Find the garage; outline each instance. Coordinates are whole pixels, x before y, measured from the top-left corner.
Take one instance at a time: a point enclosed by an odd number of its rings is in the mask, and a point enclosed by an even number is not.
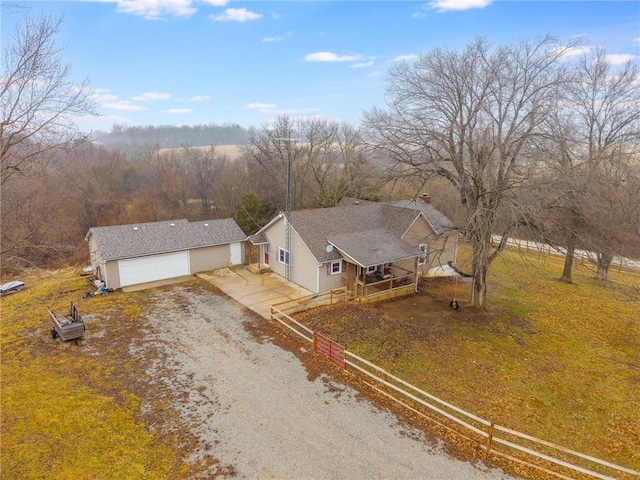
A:
[[[244,244],[246,236],[233,218],[192,222],[182,219],[123,225],[92,227],[84,238],[88,242],[91,264],[100,280],[104,281],[109,288],[117,288],[191,275],[224,267],[230,263],[234,265],[242,264],[244,260]]]
[[[128,259],[118,260],[119,277],[121,286],[126,286],[149,282],[182,276],[186,275],[190,275],[189,260],[189,254],[187,250],[179,252]]]

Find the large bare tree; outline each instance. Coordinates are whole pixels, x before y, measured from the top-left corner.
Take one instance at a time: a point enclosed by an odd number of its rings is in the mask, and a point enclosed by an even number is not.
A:
[[[582,56],[577,65],[576,81],[570,86],[567,105],[576,135],[575,141],[570,143],[576,147],[566,153],[573,162],[585,164],[584,170],[589,172],[588,184],[589,188],[582,190],[587,196],[577,199],[587,210],[590,227],[586,236],[586,247],[595,250],[596,278],[605,280],[614,255],[620,251],[626,227],[625,214],[619,215],[628,209],[624,200],[634,200],[622,194],[632,165],[636,166],[640,153],[640,80],[638,66],[630,61],[620,67],[612,67],[604,48],[599,48],[591,55]],[[565,268],[565,276],[571,273]]]
[[[1,225],[2,237],[0,253],[4,259],[10,251],[13,255],[27,244],[33,248],[33,240],[39,237],[36,230],[25,231],[24,225],[19,226],[12,223],[15,216],[11,212],[25,207],[25,199],[29,199],[29,205],[34,206],[38,188],[34,185],[33,178],[45,171],[44,164],[52,159],[56,150],[76,144],[83,138],[74,122],[76,116],[94,113],[95,107],[85,81],[79,84],[72,82],[70,67],[61,61],[61,51],[55,43],[61,22],[45,15],[33,15],[27,12],[17,24],[11,40],[4,47],[2,53],[0,79],[0,184],[3,188]],[[35,188],[31,195],[24,195],[24,190],[18,185],[8,186],[13,181],[25,181],[24,187]],[[34,229],[38,229],[41,222],[31,222]],[[21,192],[21,195],[11,195],[11,192]]]
[[[362,153],[362,142],[359,131],[351,125],[321,118],[293,118],[286,116],[280,116],[271,124],[250,132],[250,144],[245,150],[245,159],[250,163],[249,174],[260,175],[263,183],[276,198],[284,200],[286,191],[287,169],[290,163],[292,183],[291,188],[293,209],[335,206],[340,199],[347,195],[358,196],[367,190],[367,178],[371,173],[371,169]],[[261,167],[256,171],[251,165]]]
[[[474,304],[485,308],[487,300],[487,272],[498,251],[491,246],[498,209],[508,210],[525,176],[530,143],[551,110],[553,94],[565,80],[565,70],[559,60],[569,47],[559,45],[551,36],[512,44],[493,47],[483,39],[477,39],[461,51],[437,48],[421,56],[413,63],[402,63],[389,70],[386,108],[375,108],[365,114],[364,123],[368,140],[378,156],[387,160],[391,177],[416,176],[426,180],[435,176],[443,177],[455,187],[465,211],[465,225],[459,225],[470,241],[473,250]],[[504,245],[508,234],[507,230],[500,245]]]

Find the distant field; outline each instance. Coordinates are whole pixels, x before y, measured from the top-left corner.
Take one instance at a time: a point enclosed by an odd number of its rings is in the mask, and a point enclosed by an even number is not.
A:
[[[231,160],[237,160],[242,154],[241,150],[242,146],[238,145],[217,145],[215,146],[218,156],[225,156]],[[181,146],[177,148],[167,148],[161,149],[162,152],[166,152],[170,151],[181,150]],[[210,146],[202,146],[200,147],[191,147],[197,149],[208,149]]]

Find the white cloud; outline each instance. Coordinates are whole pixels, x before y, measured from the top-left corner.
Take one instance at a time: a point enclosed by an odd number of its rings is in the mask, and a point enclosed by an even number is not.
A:
[[[640,37],[636,37],[638,38],[634,38],[632,41],[632,43],[636,44],[640,44]]]
[[[584,55],[584,54],[588,54],[596,47],[592,45],[585,45],[583,46],[572,47],[568,48],[560,47],[552,49],[554,53],[562,53],[561,58],[567,58]]]
[[[366,62],[355,63],[351,65],[350,64],[350,68],[364,68],[372,66],[374,64],[374,60],[370,60]]]
[[[193,15],[197,11],[196,4],[200,3],[207,5],[219,7],[225,6],[229,0],[79,0],[82,1],[94,1],[106,3],[115,3],[117,7],[117,12],[138,15],[151,20],[156,20],[166,16],[184,17]]]
[[[622,65],[637,58],[637,55],[629,54],[608,54],[604,56],[608,62],[612,65]]]
[[[458,11],[476,8],[483,8],[491,4],[493,0],[434,0],[429,3],[429,7],[430,7],[440,12],[449,11]]]
[[[246,105],[245,104],[245,108],[257,111],[263,114],[276,115],[289,114],[293,115],[296,114],[300,114],[313,113],[321,110],[317,108],[303,109],[294,109],[278,108],[276,104],[264,103],[251,103]]]
[[[413,61],[417,59],[419,55],[413,54],[406,54],[408,55],[404,55],[398,56],[392,59],[392,61],[396,62],[409,61]]]
[[[138,101],[153,101],[166,100],[171,98],[171,94],[167,93],[148,92],[141,95],[133,97],[133,100]]]
[[[148,19],[158,19],[166,15],[179,17],[192,15],[197,11],[193,6],[193,0],[97,0],[108,3],[115,3],[117,6],[117,12],[126,13],[142,16]]]
[[[113,110],[124,111],[141,111],[146,110],[146,108],[138,105],[133,104],[127,101],[118,101],[114,102],[110,102],[102,104],[102,108]]]
[[[358,60],[362,57],[359,55],[339,55],[335,53],[324,51],[326,52],[318,52],[306,55],[305,60],[309,62],[349,62]]]
[[[274,110],[275,110],[277,106],[276,104],[258,103],[251,103],[246,105],[245,104],[245,108],[259,111],[263,113],[270,113]]]
[[[174,114],[185,114],[192,113],[193,111],[193,109],[187,108],[182,108],[178,109],[169,109],[165,111],[165,113]]]
[[[96,89],[88,93],[90,98],[94,101],[100,104],[117,101],[118,97],[116,95],[109,93],[111,91],[104,89]]]
[[[416,12],[412,14],[412,18],[422,18],[426,17],[426,14],[421,12]]]
[[[262,42],[279,42],[291,37],[293,34],[292,32],[288,32],[285,34],[280,36],[272,37],[266,37],[262,39]]]
[[[209,18],[216,21],[228,21],[243,22],[247,21],[256,20],[264,16],[261,14],[249,11],[245,8],[227,8],[222,15],[211,15]]]
[[[188,102],[197,102],[210,100],[212,97],[208,95],[198,95],[187,98],[181,99],[181,101]]]

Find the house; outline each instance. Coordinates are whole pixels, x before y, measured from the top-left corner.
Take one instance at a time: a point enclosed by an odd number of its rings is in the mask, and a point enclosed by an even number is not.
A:
[[[117,288],[154,281],[172,278],[224,267],[230,264],[240,264],[244,262],[244,243],[247,237],[232,218],[207,221],[190,222],[185,219],[126,225],[95,227],[90,229],[85,238],[89,245],[91,263],[100,279],[104,280],[108,287]]]
[[[284,214],[280,214],[249,239],[257,253],[257,269],[267,268],[316,294],[338,288],[346,288],[352,298],[362,300],[384,292],[396,291],[399,295],[416,290],[419,276],[433,268],[439,267],[455,260],[457,236],[444,234],[451,224],[442,214],[436,219],[436,210],[431,206],[427,207],[429,218],[417,204],[398,205],[347,199],[336,207],[291,212],[289,225]]]

